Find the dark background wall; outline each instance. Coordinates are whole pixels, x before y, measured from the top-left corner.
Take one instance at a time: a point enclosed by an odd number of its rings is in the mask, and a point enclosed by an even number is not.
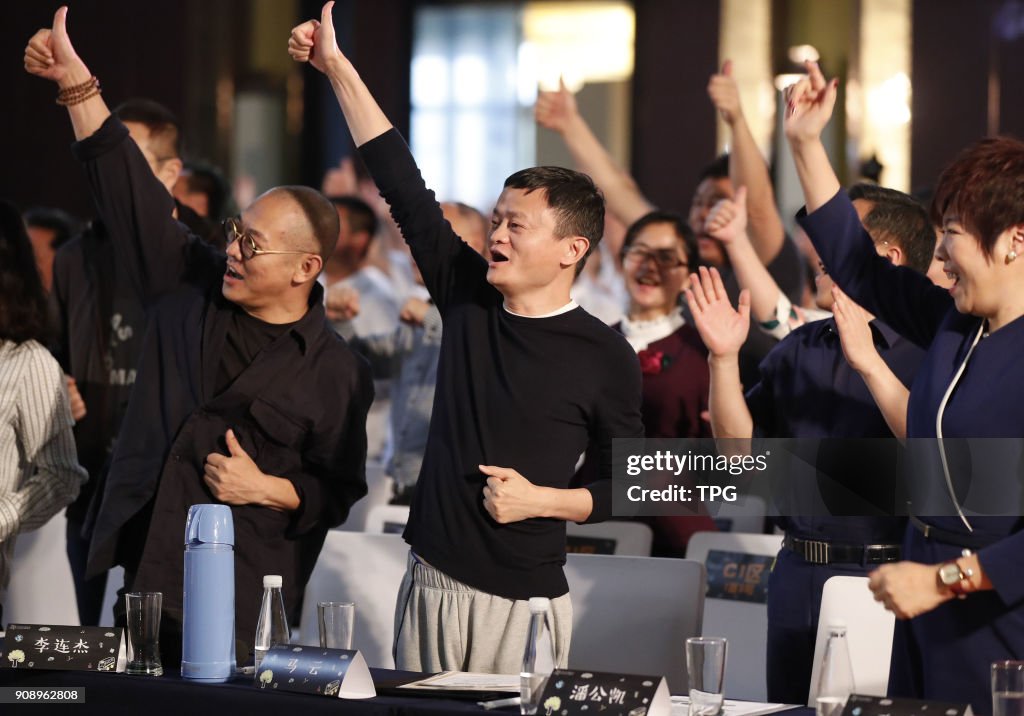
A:
[[[716,116],[705,94],[708,79],[718,68],[719,0],[687,0],[679,3],[660,0],[635,0],[636,24],[636,53],[633,83],[632,168],[641,189],[655,205],[685,213],[697,184],[695,175],[715,157]]]
[[[77,50],[100,79],[109,104],[144,94],[165,103],[182,117],[192,154],[228,165],[230,130],[217,99],[218,87],[250,81],[249,43],[270,40],[250,36],[255,3],[246,0],[73,0],[68,25]],[[1024,136],[1024,5],[1006,0],[914,0],[912,185],[928,185],[960,148],[992,131]],[[655,203],[669,208],[684,209],[693,190],[697,171],[713,157],[715,117],[706,102],[705,84],[718,63],[719,0],[636,0],[636,58],[633,91],[632,168],[642,188]],[[6,165],[0,175],[0,195],[23,205],[52,203],[84,215],[91,213],[80,172],[67,150],[72,137],[65,111],[54,103],[55,87],[22,71],[23,48],[34,30],[50,24],[57,2],[4,2],[0,8],[0,65],[5,89],[0,121],[0,149]],[[404,131],[408,130],[412,0],[340,0],[334,12],[340,40],[393,121]],[[352,149],[328,83],[315,72],[294,69],[302,80],[303,120],[288,139],[297,148],[283,180],[317,184],[323,171]],[[320,14],[317,0],[292,0],[297,21]],[[288,28],[281,27],[279,41],[283,47]]]
[[[1024,5],[1013,0],[977,0],[968,3],[957,0],[914,0],[912,131],[912,185],[916,188],[932,185],[945,165],[965,146],[989,134],[1007,134],[1024,139]]]
[[[0,8],[0,77],[4,77],[5,106],[0,113],[0,153],[6,166],[0,174],[0,196],[12,199],[21,206],[44,204],[60,206],[86,216],[90,210],[82,174],[67,148],[73,137],[65,109],[55,104],[56,87],[53,83],[30,76],[23,70],[24,47],[37,28],[50,27],[58,2],[11,2]],[[178,3],[148,3],[119,0],[76,0],[68,13],[68,29],[77,51],[101,81],[104,97],[112,103],[143,93],[173,108],[184,107],[186,80],[174,48],[184,45],[185,20]]]
[[[285,94],[285,78],[271,77],[249,65],[251,42],[276,42],[284,55],[289,25],[280,28],[273,38],[255,35],[252,15],[257,5],[247,0],[73,0],[68,17],[68,29],[75,48],[101,82],[104,98],[111,107],[130,97],[147,95],[174,110],[185,128],[187,154],[230,166],[230,111],[225,122],[223,98],[217,92],[254,85]],[[23,72],[23,49],[36,29],[50,26],[57,2],[3,3],[0,9],[0,76],[5,79],[6,100],[0,115],[0,151],[6,166],[0,174],[0,194],[23,207],[37,204],[59,206],[86,218],[93,212],[81,172],[68,149],[73,137],[66,111],[55,104],[56,85]],[[403,131],[408,131],[412,4],[403,0],[343,0],[335,5],[334,16],[340,43],[395,124]],[[304,120],[294,135],[285,139],[298,147],[282,181],[318,185],[325,169],[351,151],[351,144],[329,84],[315,69],[292,69],[303,81]],[[291,4],[295,9],[294,24],[320,14],[320,2],[303,0]]]

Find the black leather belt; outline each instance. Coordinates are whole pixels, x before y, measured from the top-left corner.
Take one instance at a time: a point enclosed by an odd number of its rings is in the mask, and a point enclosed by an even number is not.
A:
[[[802,556],[807,562],[818,564],[846,563],[851,564],[880,564],[899,561],[901,557],[901,546],[893,544],[856,544],[800,539],[786,535],[783,542],[784,547]]]
[[[914,515],[910,515],[910,523],[927,538],[932,539],[955,546],[977,550],[992,544],[994,540],[992,538],[974,534],[957,532],[940,528],[924,522]]]

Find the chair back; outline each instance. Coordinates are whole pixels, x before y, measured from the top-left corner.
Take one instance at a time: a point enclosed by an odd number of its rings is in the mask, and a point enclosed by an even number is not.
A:
[[[569,668],[637,674],[665,675],[672,693],[687,693],[685,639],[700,634],[705,585],[703,565],[693,560],[581,554],[569,553],[565,569],[573,604],[573,632],[569,658]]]

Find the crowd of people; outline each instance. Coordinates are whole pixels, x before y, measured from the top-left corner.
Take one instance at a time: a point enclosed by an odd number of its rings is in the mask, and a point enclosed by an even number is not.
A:
[[[398,669],[518,673],[532,596],[550,597],[556,661],[564,666],[571,646],[572,606],[564,573],[566,524],[612,518],[612,445],[615,438],[931,438],[932,461],[912,479],[909,519],[896,506],[886,515],[771,518],[785,537],[768,584],[768,700],[803,704],[808,694],[822,586],[832,575],[867,575],[873,596],[897,616],[890,693],[968,703],[987,713],[989,663],[1024,657],[1024,580],[1018,577],[1024,519],[969,511],[942,438],[1020,438],[1024,422],[1014,362],[1024,343],[1024,143],[991,137],[966,148],[936,181],[930,209],[911,196],[868,182],[842,189],[821,142],[838,90],[814,62],[785,94],[784,129],[806,200],[797,222],[814,246],[805,252],[788,233],[777,208],[770,173],[749,128],[729,61],[708,82],[708,100],[729,128],[731,152],[703,170],[688,210],[657,209],[594,136],[566,86],[537,96],[536,122],[562,138],[576,167],[532,167],[508,176],[489,216],[456,201],[441,204],[425,185],[414,157],[336,43],[329,1],[319,17],[292,29],[287,52],[329,80],[369,178],[358,180],[350,160],[329,174],[321,191],[293,185],[270,188],[232,215],[229,187],[216,167],[185,161],[181,129],[172,112],[150,100],[130,100],[110,111],[89,68],[73,49],[65,7],[27,43],[24,69],[57,85],[97,214],[81,227],[60,209],[0,207],[0,584],[6,583],[15,534],[37,527],[67,504],[67,546],[82,624],[98,624],[108,568],[123,565],[126,591],[162,591],[165,664],[180,660],[182,608],[181,535],[190,504],[216,502],[232,506],[236,539],[236,625],[240,663],[251,658],[263,574],[282,574],[286,607],[293,620],[326,535],[367,492],[366,462],[379,462],[394,481],[394,503],[410,505],[408,569],[396,601],[394,652]],[[716,527],[706,516],[648,518],[658,556],[682,557],[691,533]]]

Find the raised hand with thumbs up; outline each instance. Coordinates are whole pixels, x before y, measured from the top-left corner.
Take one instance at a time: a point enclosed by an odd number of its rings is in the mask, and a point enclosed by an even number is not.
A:
[[[392,126],[348,59],[340,50],[337,43],[332,14],[334,4],[332,0],[323,6],[320,19],[307,21],[293,28],[288,41],[288,53],[297,62],[307,62],[329,78],[356,145],[360,146],[389,130]]]
[[[24,66],[28,73],[56,82],[61,90],[57,100],[68,108],[76,139],[82,139],[94,133],[111,114],[99,92],[99,85],[73,47],[67,29],[68,6],[62,6],[55,13],[52,28],[39,29],[29,41],[25,49]]]
[[[30,40],[25,50],[24,63],[25,69],[30,73],[55,82],[62,87],[69,86],[89,79],[90,73],[73,48],[66,28],[67,6],[62,6],[55,14],[52,29],[39,29]]]
[[[743,118],[743,113],[738,86],[733,76],[733,69],[731,60],[726,60],[722,67],[721,72],[711,76],[707,89],[711,101],[719,111],[723,119],[727,124],[732,125],[738,120]]]

